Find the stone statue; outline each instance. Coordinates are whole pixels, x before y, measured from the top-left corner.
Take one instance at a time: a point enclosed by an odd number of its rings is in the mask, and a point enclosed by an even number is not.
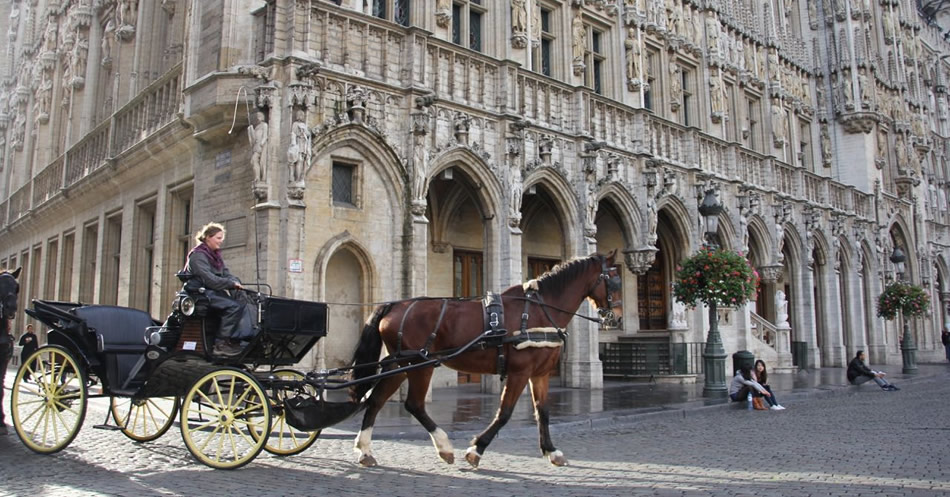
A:
[[[686,306],[677,300],[672,298],[672,311],[670,317],[670,321],[669,325],[671,329],[687,329],[688,327],[686,320]]]
[[[669,68],[670,78],[670,88],[671,102],[674,106],[674,109],[678,108],[679,103],[682,99],[682,75],[680,66],[675,63],[671,63]]]
[[[830,134],[828,126],[821,126],[820,133],[820,144],[823,164],[830,164],[832,157],[832,147],[830,138]]]
[[[572,21],[572,36],[573,58],[573,63],[579,65],[584,64],[584,58],[587,41],[587,30],[582,18],[581,11],[578,10]]]
[[[294,121],[291,128],[291,137],[290,146],[287,153],[290,172],[289,182],[296,185],[302,184],[307,170],[309,169],[312,157],[311,140],[311,133],[306,124],[306,113],[302,110],[297,110],[294,114]]]
[[[724,111],[723,91],[721,79],[718,73],[710,77],[709,84],[711,111],[715,114],[717,113],[721,115]]]
[[[754,47],[746,47],[744,50],[744,69],[750,73],[755,74],[756,70],[755,57],[755,52]]]
[[[111,63],[112,57],[113,46],[115,39],[115,24],[114,20],[110,18],[107,22],[104,28],[101,44],[102,58],[102,65],[107,66]]]
[[[627,39],[625,40],[626,56],[626,77],[628,81],[638,81],[640,78],[639,61],[641,54],[640,44],[637,38],[637,34],[636,29],[631,27],[627,32]]]
[[[749,218],[750,210],[749,208],[739,208],[739,232],[741,239],[741,245],[740,249],[743,254],[748,254],[749,250],[748,244],[749,240],[748,222]]]
[[[512,29],[512,33],[526,33],[528,24],[527,13],[526,0],[511,0]]]
[[[510,182],[509,217],[512,219],[519,219],[521,216],[521,208],[523,189],[522,171],[520,165],[513,161],[510,171],[511,175]]]
[[[862,105],[866,108],[870,108],[872,104],[873,89],[870,82],[866,69],[862,68],[859,71],[859,82],[861,94]]]
[[[776,243],[775,243],[777,258],[779,262],[784,261],[784,254],[783,250],[784,246],[784,219],[780,216],[776,216],[775,220],[776,222],[775,229]]]
[[[773,142],[776,147],[780,147],[784,145],[786,140],[787,132],[786,114],[780,103],[773,103],[771,106],[771,121]]]
[[[531,37],[536,43],[540,43],[542,36],[542,31],[541,8],[536,5],[532,12],[531,21]]]
[[[251,147],[251,163],[254,174],[254,183],[267,183],[268,169],[266,149],[266,145],[268,140],[268,125],[263,111],[257,111],[252,114],[251,125],[248,129],[248,134]]]
[[[781,290],[777,290],[775,296],[776,321],[775,324],[779,327],[785,327],[789,325],[788,320],[788,302],[785,293]]]
[[[118,24],[120,27],[135,26],[135,17],[137,13],[137,0],[118,0],[118,5],[116,9]]]
[[[647,200],[647,220],[648,224],[647,237],[647,244],[654,247],[657,240],[658,215],[656,199],[653,195],[648,195]]]
[[[588,189],[586,201],[587,213],[586,211],[587,219],[587,223],[589,227],[594,227],[595,223],[598,204],[598,201],[596,196],[595,185],[592,183],[588,185]]]
[[[720,25],[717,19],[711,15],[705,18],[706,30],[706,39],[708,51],[712,54],[719,54],[718,47],[720,32]]]
[[[79,37],[74,47],[72,55],[72,64],[74,67],[74,74],[76,78],[84,79],[86,72],[88,53],[88,42],[85,38]]]
[[[854,104],[854,97],[853,88],[851,80],[850,71],[845,70],[843,73],[841,80],[840,78],[842,88],[844,101],[846,109],[852,109]]]
[[[49,18],[44,36],[44,50],[51,52],[56,52],[58,39],[57,26],[52,17]]]
[[[426,199],[428,180],[428,148],[425,142],[426,134],[413,134],[413,140],[414,144],[413,149],[412,189],[413,203],[419,206],[424,206]],[[415,211],[420,215],[424,214],[424,210],[421,212]]]

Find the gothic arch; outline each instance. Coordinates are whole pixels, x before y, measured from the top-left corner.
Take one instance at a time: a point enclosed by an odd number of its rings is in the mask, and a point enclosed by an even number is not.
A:
[[[690,253],[692,246],[691,240],[694,236],[694,230],[690,228],[691,224],[691,217],[688,210],[679,197],[671,195],[669,195],[660,199],[657,204],[658,213],[665,213],[668,221],[673,232],[671,238],[679,243],[673,243],[676,254],[684,256]]]
[[[759,215],[755,215],[749,218],[747,228],[749,235],[749,247],[751,253],[754,246],[757,249],[755,253],[759,260],[751,262],[756,262],[760,265],[767,265],[772,263],[771,258],[773,242],[766,223]],[[740,232],[739,237],[744,236]]]
[[[376,290],[379,286],[377,281],[378,275],[369,251],[354,237],[347,230],[331,238],[320,248],[313,262],[313,273],[315,277],[313,283],[313,294],[316,300],[321,301],[325,300],[326,290],[326,276],[328,264],[333,255],[342,250],[348,250],[355,256],[362,269],[364,277],[364,295],[370,296],[372,300],[377,300]]]
[[[542,185],[547,189],[567,224],[564,228],[564,240],[572,240],[571,233],[575,232],[575,228],[578,223],[583,224],[583,220],[580,216],[577,200],[573,189],[568,181],[555,169],[545,167],[536,170],[529,174],[524,183],[524,190],[527,191],[531,186]]]
[[[638,235],[642,220],[641,213],[636,201],[627,189],[623,188],[619,183],[610,183],[601,190],[601,194],[600,201],[609,203],[617,212],[623,232],[623,238],[627,248],[636,248],[639,239]]]
[[[483,213],[487,219],[496,213],[501,212],[504,205],[505,191],[500,182],[484,159],[467,147],[459,146],[448,150],[431,159],[429,166],[429,171],[427,183],[444,170],[449,168],[456,167],[465,172],[473,181],[480,208],[484,209]]]
[[[918,250],[912,236],[913,230],[912,225],[908,223],[902,214],[897,214],[888,225],[888,232],[892,241],[892,248],[901,245],[906,255],[905,268],[905,277],[909,280],[913,280],[913,275],[918,274]],[[892,254],[884,254],[884,258],[889,258]]]
[[[316,137],[312,142],[313,159],[305,174],[309,182],[314,167],[322,159],[336,150],[347,147],[356,151],[365,158],[366,167],[371,167],[386,179],[385,183],[392,205],[403,205],[406,197],[405,172],[398,154],[386,143],[384,138],[372,132],[360,124],[351,123],[333,129]]]

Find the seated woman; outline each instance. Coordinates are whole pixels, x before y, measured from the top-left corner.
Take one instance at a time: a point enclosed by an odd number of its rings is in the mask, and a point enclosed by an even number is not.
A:
[[[785,408],[779,404],[768,382],[768,375],[764,361],[760,360],[755,360],[755,366],[754,377],[759,384],[768,391],[769,395],[764,398],[770,405],[770,410],[784,410]]]
[[[900,389],[886,381],[884,377],[886,373],[872,370],[864,362],[865,356],[863,350],[859,350],[854,358],[849,363],[846,375],[849,382],[854,385],[859,385],[872,380],[878,384],[884,391],[895,391]]]
[[[243,348],[238,344],[242,340],[247,340],[255,335],[253,321],[250,310],[242,299],[237,299],[236,292],[244,288],[239,279],[230,273],[220,254],[220,248],[225,238],[225,231],[223,225],[216,223],[210,223],[201,228],[196,237],[197,244],[189,253],[184,270],[199,279],[205,289],[204,295],[209,299],[209,308],[220,314],[221,319],[213,350],[215,355],[232,356],[240,354]]]
[[[744,366],[737,371],[729,387],[729,396],[732,401],[741,401],[747,399],[750,393],[757,393],[766,397],[772,396],[763,386],[756,381],[752,372],[752,368],[748,366]]]

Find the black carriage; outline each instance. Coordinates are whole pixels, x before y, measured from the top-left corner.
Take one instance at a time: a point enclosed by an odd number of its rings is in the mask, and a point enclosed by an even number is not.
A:
[[[85,418],[88,398],[107,397],[112,401],[105,423],[96,427],[118,429],[136,442],[152,441],[166,432],[178,417],[183,440],[189,451],[201,462],[215,468],[234,469],[249,463],[263,450],[279,455],[299,454],[315,442],[320,430],[300,430],[287,424],[283,401],[294,391],[314,398],[319,395],[303,373],[292,369],[327,332],[327,305],[255,293],[250,303],[257,309],[258,333],[244,347],[240,355],[230,357],[214,356],[212,345],[219,318],[209,311],[202,289],[186,284],[174,300],[173,311],[164,323],[155,321],[144,311],[122,307],[38,300],[25,312],[49,326],[48,344],[27,357],[15,377],[11,401],[14,428],[24,444],[36,452],[48,454],[60,451],[73,441]]]

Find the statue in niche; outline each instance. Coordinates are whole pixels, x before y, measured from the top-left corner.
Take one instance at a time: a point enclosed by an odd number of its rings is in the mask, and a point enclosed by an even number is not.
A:
[[[18,34],[20,12],[18,3],[14,3],[12,6],[11,11],[9,18],[8,25],[8,39],[10,43],[10,46],[13,46]]]
[[[772,82],[782,83],[781,82],[780,70],[781,68],[778,55],[776,49],[772,48],[768,50],[767,58],[768,56],[768,79]]]
[[[113,45],[115,40],[115,24],[114,20],[110,18],[105,25],[102,37],[101,46],[102,57],[101,64],[105,67],[110,67],[112,60]]]
[[[719,54],[719,48],[720,25],[718,21],[715,17],[708,13],[709,14],[705,21],[706,27],[706,34],[707,48],[710,54],[715,55]]]
[[[786,296],[783,290],[777,290],[775,296],[776,322],[776,326],[783,327],[788,326],[788,304]]]
[[[677,0],[670,0],[670,4],[667,9],[667,13],[669,20],[669,24],[670,32],[677,35],[682,35],[682,8]]]
[[[750,47],[746,47],[744,50],[744,69],[750,73],[755,74],[756,68],[755,55],[755,51],[754,46]]]
[[[894,35],[894,25],[892,16],[886,11],[882,11],[882,27],[884,38],[885,43],[889,45],[892,44],[895,38]]]
[[[883,130],[879,130],[877,137],[877,159],[885,162],[888,156],[887,145],[887,134]]]
[[[251,119],[251,125],[248,129],[248,134],[251,147],[251,163],[254,175],[254,184],[260,183],[266,184],[268,175],[268,166],[267,161],[266,146],[268,139],[268,124],[265,116],[263,112],[259,110],[252,114]]]
[[[775,219],[776,224],[775,228],[776,234],[776,244],[775,244],[778,263],[784,261],[784,254],[783,250],[784,244],[784,219],[780,216],[776,216]]]
[[[740,207],[739,212],[739,233],[741,237],[741,243],[740,252],[747,255],[749,251],[749,244],[748,246],[749,239],[748,222],[751,209],[748,207]]]
[[[658,216],[657,203],[654,195],[647,195],[647,221],[648,225],[647,234],[647,244],[650,246],[655,246],[657,240]]]
[[[596,187],[594,183],[589,183],[586,201],[587,226],[592,228],[596,226],[595,224],[598,202],[595,191]]]
[[[686,306],[675,299],[673,299],[672,310],[670,321],[670,329],[686,329],[688,326],[686,320]]]
[[[413,202],[417,207],[414,213],[420,215],[424,215],[424,207],[426,200],[428,177],[428,148],[425,142],[426,134],[417,133],[413,135],[413,167],[412,188]]]
[[[682,99],[682,74],[680,66],[675,63],[671,63],[669,71],[670,77],[670,83],[671,105],[674,111],[679,107],[679,104]]]
[[[806,0],[808,16],[809,18],[809,22],[810,26],[815,26],[818,21],[819,21],[816,10],[817,2],[819,0]]]
[[[521,207],[523,192],[523,186],[522,171],[520,166],[517,161],[513,161],[510,170],[511,175],[510,180],[509,219],[520,219],[521,215]]]
[[[848,111],[854,108],[854,99],[853,88],[851,82],[850,70],[844,70],[840,79],[840,80],[845,107]]]
[[[118,0],[118,4],[116,8],[116,13],[119,27],[135,27],[135,17],[137,13],[137,0]]]
[[[531,20],[531,38],[533,39],[535,44],[539,44],[542,37],[542,27],[541,10],[540,6],[536,5],[533,10]]]
[[[80,36],[73,48],[72,61],[71,65],[75,66],[73,81],[70,82],[74,88],[81,88],[84,82],[84,79],[86,72],[88,53],[88,41],[84,38]]]
[[[526,33],[528,24],[527,13],[526,0],[511,0],[512,30],[513,34],[522,33]]]
[[[829,129],[827,125],[821,127],[820,134],[820,144],[823,164],[827,166],[831,164],[832,154],[832,149]]]
[[[861,68],[859,71],[859,84],[860,86],[862,103],[863,107],[870,109],[872,105],[873,88],[872,87],[865,68]]]
[[[718,72],[711,75],[709,81],[711,111],[715,114],[723,115],[724,111],[724,107],[722,81]]]
[[[52,17],[49,18],[44,36],[44,50],[50,52],[56,52],[57,46],[58,36],[57,26]]]
[[[785,143],[788,128],[787,123],[786,114],[780,103],[773,103],[771,106],[771,119],[773,143],[776,147],[782,147]]]
[[[294,121],[291,128],[291,136],[290,145],[288,149],[288,161],[290,172],[289,182],[298,186],[303,186],[305,175],[310,166],[312,157],[311,140],[311,133],[306,124],[306,115],[305,111],[297,109],[294,113]]]
[[[626,55],[626,76],[628,83],[639,83],[640,75],[639,61],[641,54],[640,42],[637,38],[637,29],[630,27],[627,32],[627,37],[625,41]]]
[[[898,168],[900,172],[908,167],[908,163],[907,148],[905,143],[903,134],[897,134],[895,142],[895,149]]]
[[[583,66],[587,40],[587,29],[584,23],[580,10],[578,10],[572,21],[572,33],[573,63],[576,65]]]

